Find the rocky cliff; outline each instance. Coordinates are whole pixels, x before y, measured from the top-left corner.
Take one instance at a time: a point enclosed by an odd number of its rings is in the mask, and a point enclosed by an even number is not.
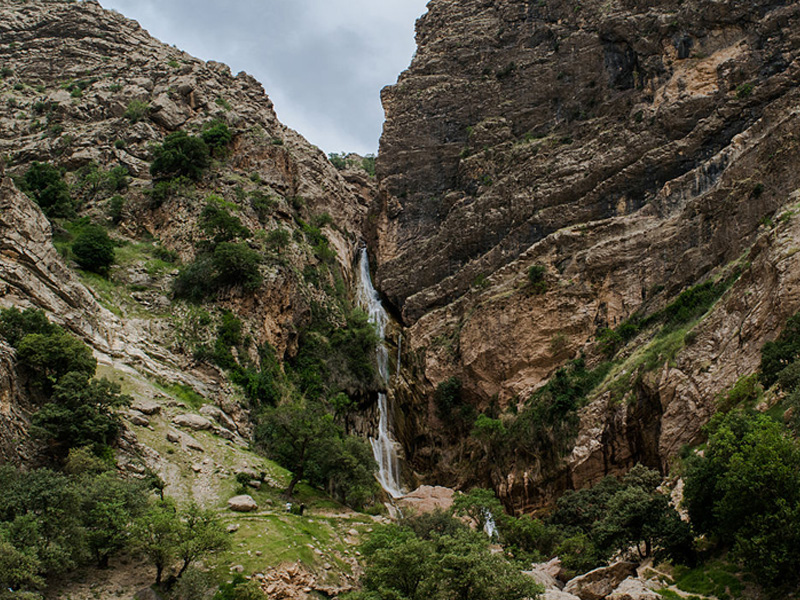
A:
[[[452,466],[464,457],[437,433],[432,389],[453,375],[462,380],[465,400],[482,411],[492,404],[519,406],[567,361],[583,352],[594,366],[602,360],[594,342],[598,330],[615,327],[635,313],[652,314],[690,286],[714,278],[742,257],[743,276],[683,345],[646,374],[628,355],[594,393],[595,400],[583,410],[577,446],[557,473],[545,473],[537,460],[517,458],[512,465],[485,468],[483,476],[520,508],[535,506],[567,487],[581,486],[640,461],[663,469],[682,444],[696,440],[720,392],[757,367],[760,344],[776,335],[786,317],[799,308],[792,281],[797,269],[789,249],[798,181],[798,23],[800,7],[790,2],[601,2],[433,0],[417,27],[418,51],[409,69],[382,95],[387,117],[377,165],[382,195],[372,209],[378,285],[409,328],[406,347],[407,385],[397,389],[404,440],[420,469],[455,483],[473,481],[475,476]],[[629,382],[625,403],[603,391],[628,368],[638,369]],[[532,286],[528,272],[539,269],[542,281]]]
[[[297,355],[301,332],[310,324],[313,307],[337,323],[344,323],[343,303],[347,303],[355,276],[354,264],[363,221],[374,192],[374,181],[360,168],[335,169],[321,151],[278,121],[264,88],[245,72],[234,76],[224,64],[198,60],[153,38],[137,24],[92,2],[8,2],[0,10],[0,92],[0,153],[3,159],[0,192],[0,306],[37,307],[91,345],[103,364],[125,371],[134,369],[153,380],[186,386],[232,411],[248,429],[239,404],[240,395],[221,368],[197,352],[214,341],[220,316],[227,310],[241,322],[251,360],[258,361],[257,348],[268,344],[281,362]],[[240,238],[258,257],[261,285],[255,291],[228,284],[199,306],[176,299],[171,292],[176,275],[199,255],[209,240],[198,219],[210,201],[241,223]],[[222,124],[231,137],[223,151],[215,152],[210,166],[198,180],[180,179],[160,188],[150,171],[153,148],[177,130],[198,136],[211,124]],[[47,219],[38,206],[20,191],[26,173],[35,162],[57,166],[76,205],[77,213],[68,218]],[[76,234],[90,221],[107,227],[117,247],[115,263],[106,279],[77,269],[71,249]],[[12,412],[7,393],[3,400],[3,418]],[[18,433],[25,431],[9,415],[8,424]]]

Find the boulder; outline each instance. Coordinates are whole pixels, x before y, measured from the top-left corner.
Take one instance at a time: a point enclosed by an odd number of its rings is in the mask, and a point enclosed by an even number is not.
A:
[[[561,560],[557,557],[546,563],[534,563],[529,571],[524,571],[523,574],[527,575],[543,586],[547,589],[554,589],[559,590],[563,587],[563,583],[558,580],[557,577],[561,569]]]
[[[213,425],[209,420],[201,416],[194,414],[183,414],[176,416],[173,420],[173,424],[183,427],[189,428],[195,430],[207,430],[212,429]]]
[[[648,588],[642,580],[634,577],[629,577],[622,582],[607,598],[609,600],[660,600],[660,596],[652,590]]]
[[[136,600],[162,600],[162,596],[157,592],[150,587],[142,589],[135,593],[134,598]]]
[[[132,404],[131,408],[149,416],[155,415],[161,413],[161,405],[156,402],[148,400],[143,399],[139,399]]]
[[[238,512],[249,512],[257,510],[258,506],[255,500],[250,495],[239,495],[228,500],[228,509]]]
[[[147,427],[150,423],[149,419],[142,415],[136,413],[132,413],[129,418],[130,423],[136,426]]]
[[[401,498],[398,503],[402,511],[409,509],[416,514],[421,514],[433,512],[437,509],[442,509],[446,510],[452,506],[454,493],[452,489],[439,486],[422,486],[407,495]]]
[[[223,427],[231,431],[237,431],[236,423],[233,419],[218,407],[214,405],[207,404],[200,408],[200,414],[208,418],[216,421]]]
[[[603,600],[617,588],[626,578],[636,575],[636,564],[627,562],[619,562],[612,565],[595,569],[587,573],[574,578],[565,585],[564,591],[579,597],[583,600]]]
[[[542,600],[581,600],[580,598],[571,594],[558,590],[547,589],[549,590],[545,590]]]
[[[179,443],[181,438],[180,434],[179,433],[175,431],[169,430],[166,435],[166,438],[169,442],[174,443]]]

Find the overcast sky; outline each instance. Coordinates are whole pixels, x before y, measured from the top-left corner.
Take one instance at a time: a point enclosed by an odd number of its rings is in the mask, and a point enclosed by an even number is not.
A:
[[[379,94],[382,87],[395,82],[399,74],[409,65],[415,49],[414,22],[425,10],[426,0],[235,0],[228,2],[209,0],[100,0],[101,4],[137,21],[155,37],[204,60],[214,60],[228,64],[233,72],[246,71],[261,82],[274,104],[279,118],[326,152],[354,151],[363,154],[376,152],[383,120]]]

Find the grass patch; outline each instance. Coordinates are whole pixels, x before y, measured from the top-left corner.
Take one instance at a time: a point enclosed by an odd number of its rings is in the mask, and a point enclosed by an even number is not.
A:
[[[720,561],[712,561],[691,570],[684,567],[677,567],[675,573],[677,587],[681,590],[689,593],[700,594],[706,596],[714,596],[721,600],[730,600],[740,597],[743,591],[743,584],[737,576],[739,570],[736,566]]]

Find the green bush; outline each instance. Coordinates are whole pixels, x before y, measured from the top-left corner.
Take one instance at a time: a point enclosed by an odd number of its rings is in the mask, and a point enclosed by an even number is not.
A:
[[[218,196],[210,196],[201,212],[199,219],[199,225],[206,235],[212,238],[214,244],[231,241],[237,238],[248,238],[251,232],[243,225],[238,217],[230,213],[223,199]]]
[[[147,117],[150,107],[149,103],[139,100],[134,99],[129,103],[123,116],[132,123],[137,123]]]
[[[72,252],[77,263],[82,269],[106,275],[114,261],[114,244],[103,227],[98,225],[88,225],[81,229],[72,245]]]
[[[215,120],[204,125],[201,135],[202,140],[215,152],[222,150],[229,144],[232,139],[232,135],[226,123],[220,120]]]
[[[760,380],[767,389],[777,381],[781,372],[792,364],[800,355],[800,312],[788,319],[781,333],[775,341],[766,343],[763,347],[760,368]]]
[[[203,173],[210,163],[208,146],[201,138],[190,136],[185,131],[177,131],[167,136],[162,144],[152,149],[153,159],[150,170],[153,177],[163,179],[172,179],[183,176],[193,180],[199,180]]]
[[[258,253],[250,249],[247,244],[240,243],[221,242],[213,251],[212,262],[215,272],[214,282],[217,287],[230,286],[240,286],[246,291],[251,292],[259,288],[262,282],[262,278],[259,268],[261,258]]]
[[[68,372],[54,386],[51,400],[32,416],[33,435],[47,441],[51,453],[65,457],[70,448],[91,447],[97,454],[101,454],[117,437],[121,426],[119,416],[113,410],[130,404],[132,398],[121,394],[119,385],[105,380],[88,380],[86,373]]]
[[[539,294],[544,293],[547,289],[547,284],[545,280],[545,276],[547,271],[545,266],[541,265],[532,265],[528,270],[527,274],[528,278],[528,282],[533,292]]]
[[[107,206],[107,214],[114,225],[118,225],[122,220],[124,208],[126,203],[126,199],[118,194],[109,199]]]
[[[68,186],[63,180],[60,170],[50,164],[34,162],[23,177],[22,184],[23,191],[29,194],[49,218],[68,218],[75,215],[75,203],[70,194]]]
[[[16,348],[24,337],[30,334],[51,335],[61,330],[58,326],[50,322],[42,310],[34,309],[28,309],[21,311],[15,307],[0,310],[0,333],[10,345]]]

